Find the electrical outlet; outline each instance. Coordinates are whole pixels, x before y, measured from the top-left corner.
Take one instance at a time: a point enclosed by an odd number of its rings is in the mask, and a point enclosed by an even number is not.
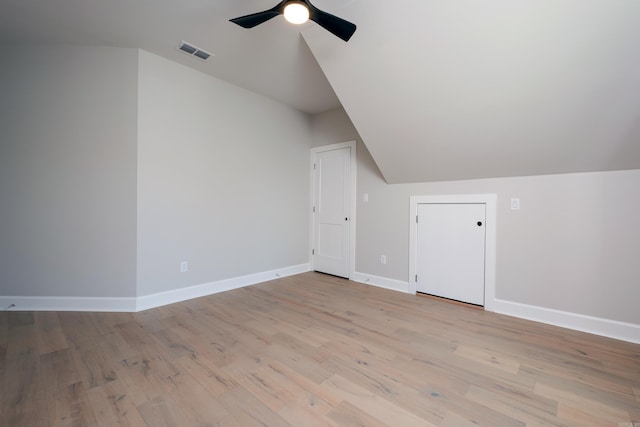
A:
[[[182,261],[180,264],[180,272],[183,273],[188,271],[188,261]]]
[[[520,199],[518,198],[511,198],[510,202],[510,206],[511,210],[519,210],[520,208]]]
[[[381,264],[385,264],[387,263],[387,259],[386,255],[381,255],[380,258],[380,262]]]

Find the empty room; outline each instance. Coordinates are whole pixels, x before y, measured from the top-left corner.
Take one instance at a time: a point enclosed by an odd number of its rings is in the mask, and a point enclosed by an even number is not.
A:
[[[417,1],[343,0],[89,1],[0,0],[0,426],[437,426],[581,426],[640,427],[640,2],[629,0]]]

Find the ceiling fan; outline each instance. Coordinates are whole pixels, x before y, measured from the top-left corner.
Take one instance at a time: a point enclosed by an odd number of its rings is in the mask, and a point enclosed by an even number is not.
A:
[[[245,28],[252,28],[269,20],[279,15],[284,15],[289,22],[296,24],[301,24],[305,22],[309,19],[313,21],[336,36],[345,41],[349,40],[356,30],[356,25],[343,19],[318,9],[307,0],[283,0],[271,9],[232,19],[230,21]]]

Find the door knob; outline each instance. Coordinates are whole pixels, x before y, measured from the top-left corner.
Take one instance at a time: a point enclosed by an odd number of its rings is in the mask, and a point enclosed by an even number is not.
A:
[[[478,221],[477,224],[478,226],[482,226],[483,223],[480,221]]]

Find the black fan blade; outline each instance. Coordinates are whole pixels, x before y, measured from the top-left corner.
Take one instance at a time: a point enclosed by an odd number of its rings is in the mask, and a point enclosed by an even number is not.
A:
[[[261,12],[255,13],[248,15],[232,19],[230,19],[230,22],[236,23],[236,24],[245,28],[252,28],[269,20],[283,13],[284,8],[283,7],[287,0],[283,0],[277,5],[271,9]]]
[[[309,1],[305,1],[310,7],[310,19],[333,34],[346,42],[349,40],[356,30],[356,25],[350,22],[321,10],[312,5]]]
[[[310,19],[331,33],[345,41],[349,40],[356,30],[356,25],[343,19],[323,11],[317,8],[308,0],[299,0],[296,2],[301,2],[307,5],[309,9]],[[285,6],[292,0],[283,0],[271,9],[265,11],[252,14],[232,19],[230,21],[245,28],[252,28],[269,20],[279,15],[284,13]]]

